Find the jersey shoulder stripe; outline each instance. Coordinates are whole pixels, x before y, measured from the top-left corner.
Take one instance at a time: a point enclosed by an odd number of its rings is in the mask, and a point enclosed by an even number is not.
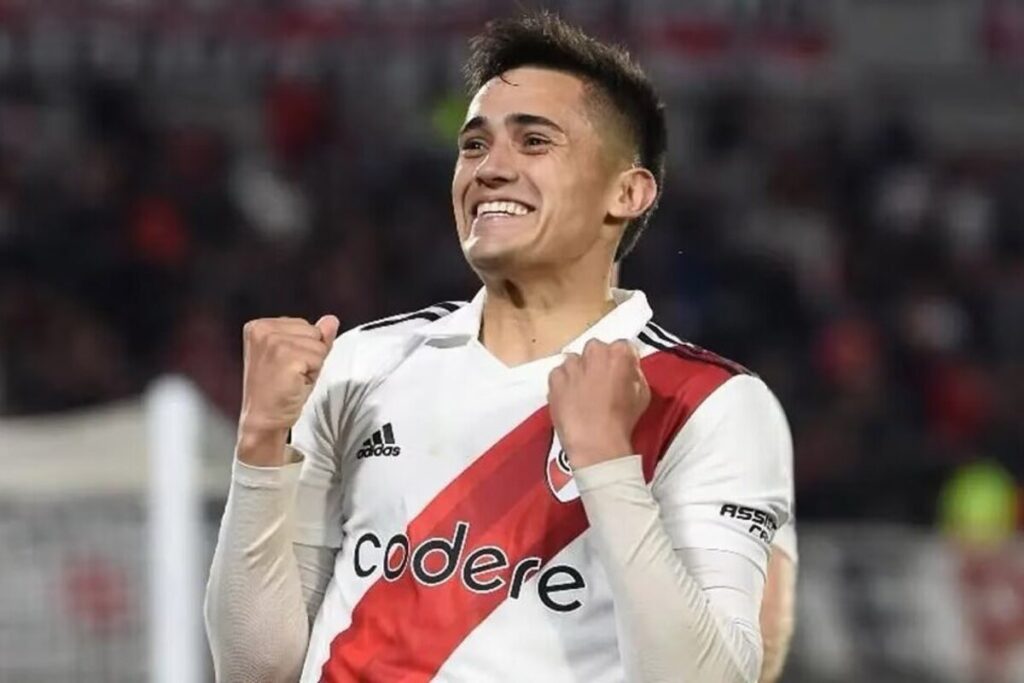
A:
[[[357,329],[361,331],[368,331],[385,328],[411,321],[418,320],[433,322],[459,309],[467,303],[463,301],[449,301],[435,304],[421,310],[410,313],[399,314],[361,325]]]
[[[667,331],[651,319],[647,324],[647,330],[657,338],[661,340],[666,344],[672,346],[687,344],[683,340]]]
[[[668,332],[652,320],[647,325],[638,335],[638,339],[645,344],[653,348],[670,354],[683,360],[717,366],[732,375],[753,375],[751,371],[739,364],[696,345],[682,340]]]

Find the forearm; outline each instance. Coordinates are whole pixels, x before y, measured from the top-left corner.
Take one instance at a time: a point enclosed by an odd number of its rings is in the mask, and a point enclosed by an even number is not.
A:
[[[777,683],[782,673],[788,652],[792,631],[790,630],[784,633],[764,634],[764,651],[762,672],[759,678],[759,683]]]
[[[217,680],[235,683],[298,681],[308,643],[309,623],[298,565],[292,549],[291,513],[298,477],[299,463],[277,468],[255,468],[236,461],[227,504],[211,569],[205,604],[205,615]]]
[[[609,461],[576,471],[576,479],[591,527],[591,534],[611,584],[623,660],[629,681],[645,682],[686,680],[698,683],[753,683],[760,671],[761,647],[756,621],[757,587],[703,589],[694,570],[679,557],[660,519],[658,506],[643,478],[638,456]],[[746,605],[753,609],[753,623],[747,617]],[[737,556],[736,561],[749,562]]]
[[[302,587],[303,597],[310,624],[314,622],[333,574],[336,550],[331,548],[296,543],[292,546],[296,558]]]
[[[764,658],[760,682],[765,683],[773,683],[779,679],[784,666],[794,628],[796,564],[782,549],[775,545],[769,564],[768,574],[760,616],[761,629],[764,645]]]

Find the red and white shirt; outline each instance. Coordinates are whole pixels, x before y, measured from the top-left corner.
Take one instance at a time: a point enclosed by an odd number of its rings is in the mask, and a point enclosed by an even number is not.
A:
[[[620,681],[624,677],[618,649],[612,593],[588,536],[587,519],[546,406],[548,374],[564,360],[562,354],[507,368],[478,342],[484,290],[468,303],[446,303],[356,328],[337,339],[291,441],[305,455],[296,502],[294,542],[338,549],[334,572],[312,630],[301,681],[401,680],[406,681]],[[563,350],[580,353],[587,340],[630,340],[637,348],[653,400],[634,431],[633,443],[674,547],[725,550],[744,556],[765,572],[774,533],[791,519],[792,483],[791,442],[783,411],[763,382],[739,366],[678,339],[655,324],[644,293],[613,290],[618,306]]]

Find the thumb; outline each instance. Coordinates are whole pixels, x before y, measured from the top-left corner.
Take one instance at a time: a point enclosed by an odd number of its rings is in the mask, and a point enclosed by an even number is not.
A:
[[[318,319],[315,325],[319,330],[322,336],[322,340],[329,346],[333,343],[337,335],[340,325],[339,319],[333,315],[324,315]]]

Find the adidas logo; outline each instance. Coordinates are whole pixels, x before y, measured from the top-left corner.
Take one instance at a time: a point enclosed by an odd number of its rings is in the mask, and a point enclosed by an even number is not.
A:
[[[356,459],[360,459],[377,456],[398,456],[401,451],[400,447],[396,445],[391,423],[387,423],[373,433],[370,438],[366,439],[357,452]]]

